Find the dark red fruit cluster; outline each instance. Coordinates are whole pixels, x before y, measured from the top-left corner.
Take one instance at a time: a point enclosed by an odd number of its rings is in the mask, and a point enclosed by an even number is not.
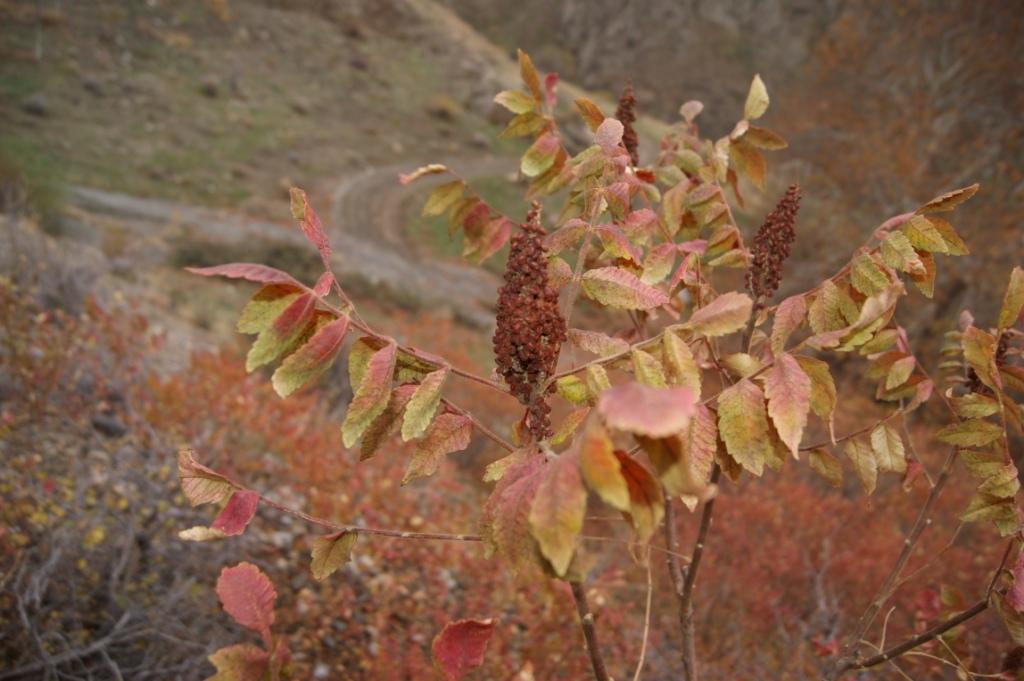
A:
[[[639,165],[638,146],[638,137],[632,125],[636,120],[635,110],[637,101],[634,95],[632,81],[628,80],[620,96],[615,117],[622,124],[624,129],[622,143],[630,155],[633,166]]]
[[[547,261],[542,240],[544,231],[540,224],[540,207],[535,201],[519,234],[512,238],[504,277],[505,283],[499,291],[496,319],[497,327],[492,339],[498,372],[503,376],[514,396],[527,407],[527,427],[534,439],[540,440],[550,436],[550,409],[544,394],[538,394],[538,388],[554,372],[561,344],[567,339],[566,324],[558,309],[558,293],[548,286]]]
[[[746,275],[746,287],[759,303],[769,299],[779,287],[782,277],[782,265],[789,255],[791,246],[795,239],[794,223],[800,205],[801,193],[798,185],[791,185],[775,207],[767,216],[755,235],[753,250],[753,261]]]

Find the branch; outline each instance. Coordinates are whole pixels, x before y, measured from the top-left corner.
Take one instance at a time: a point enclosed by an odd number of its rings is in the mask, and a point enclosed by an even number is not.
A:
[[[510,452],[516,451],[516,447],[498,435],[493,431],[484,425],[470,413],[466,410],[459,407],[446,398],[442,398],[442,402],[447,406],[470,420],[473,426],[482,434],[503,448]]]
[[[599,647],[596,630],[594,624],[594,616],[590,609],[587,601],[585,589],[580,582],[569,582],[572,591],[584,636],[586,650],[589,656],[596,681],[611,681],[606,669]]]

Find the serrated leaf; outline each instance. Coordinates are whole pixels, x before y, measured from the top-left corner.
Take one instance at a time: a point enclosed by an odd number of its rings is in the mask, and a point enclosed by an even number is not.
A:
[[[569,403],[577,406],[589,404],[592,400],[585,382],[575,375],[571,375],[562,377],[556,380],[555,385],[558,395]]]
[[[999,386],[996,379],[999,373],[995,365],[996,340],[992,335],[973,326],[969,326],[961,335],[961,345],[965,361],[975,372],[984,385],[993,390],[997,390]]]
[[[215,519],[211,525],[211,529],[222,532],[224,536],[236,536],[242,534],[247,526],[254,516],[257,509],[260,498],[258,493],[248,490],[237,490],[232,494],[227,503]]]
[[[548,124],[548,120],[543,116],[534,112],[527,112],[513,117],[502,132],[497,137],[504,139],[518,137],[529,136],[539,132],[545,128]]]
[[[927,298],[932,298],[934,293],[934,287],[936,275],[936,269],[934,257],[931,253],[922,252],[917,254],[922,266],[920,270],[913,272],[908,275],[918,290]]]
[[[611,337],[601,332],[578,329],[568,329],[568,340],[574,345],[585,351],[601,357],[606,357],[618,354],[629,349],[629,343],[622,339]]]
[[[580,407],[572,411],[566,416],[550,438],[549,443],[553,446],[557,446],[569,440],[587,417],[590,411],[590,407]]]
[[[351,552],[358,537],[358,533],[345,531],[318,537],[312,542],[311,561],[310,567],[313,577],[318,581],[323,581],[350,560]]]
[[[622,474],[620,462],[614,454],[614,446],[606,430],[600,424],[594,423],[585,431],[580,442],[579,460],[582,476],[588,487],[596,493],[604,502],[621,511],[629,511],[630,499],[628,484]]]
[[[772,131],[758,126],[750,125],[742,137],[743,141],[752,146],[763,149],[770,150],[780,150],[786,148],[788,145],[784,138]]]
[[[355,443],[368,427],[385,409],[388,403],[391,391],[391,384],[396,362],[397,347],[394,342],[389,342],[370,356],[348,409],[342,428],[343,444],[349,448]]]
[[[247,562],[242,562],[235,566],[222,569],[217,582],[216,591],[224,610],[240,625],[259,633],[269,648],[272,640],[270,629],[274,621],[274,603],[276,599],[276,592],[268,577],[256,566]]]
[[[806,301],[804,295],[796,295],[785,299],[778,307],[775,314],[771,334],[770,344],[773,354],[777,355],[783,350],[790,335],[802,324],[807,311]]]
[[[508,468],[496,485],[481,512],[480,527],[486,558],[497,552],[507,561],[512,572],[517,573],[528,565],[536,563],[537,547],[529,526],[530,508],[544,469],[543,457],[535,454]]]
[[[454,205],[458,200],[462,198],[465,188],[465,183],[461,180],[455,180],[440,185],[434,189],[428,197],[422,210],[422,216],[433,216],[442,214]]]
[[[304,293],[289,304],[273,321],[270,325],[262,330],[250,349],[246,359],[246,370],[250,372],[263,365],[273,362],[300,337],[313,317],[316,299],[312,294]]]
[[[952,256],[959,256],[968,255],[970,252],[966,244],[948,221],[931,214],[928,218],[934,228],[939,232],[946,244],[948,249],[948,254]]]
[[[999,439],[1003,435],[1002,427],[987,421],[975,419],[963,422],[943,429],[936,433],[936,438],[944,442],[961,447],[983,447]]]
[[[899,433],[887,424],[880,424],[873,429],[870,436],[871,445],[879,472],[891,472],[901,474],[907,471],[907,461],[902,439]]]
[[[241,279],[266,284],[278,284],[290,286],[297,288],[302,288],[301,284],[290,275],[277,269],[263,265],[247,263],[232,263],[223,265],[201,268],[185,268],[188,272],[204,276],[221,276],[234,279]]]
[[[577,457],[571,451],[555,458],[545,466],[530,508],[529,517],[531,532],[537,542],[542,554],[548,561],[557,575],[564,576],[575,553],[586,510],[586,490],[584,486]]]
[[[592,299],[604,305],[615,308],[634,310],[648,310],[668,304],[668,297],[663,291],[643,283],[637,276],[623,269],[615,267],[606,267],[589,270],[582,276],[582,287],[585,294]]]
[[[783,353],[777,356],[766,377],[765,388],[769,415],[780,438],[795,458],[799,457],[799,447],[806,424],[811,402],[811,380],[794,357],[787,353]]]
[[[913,247],[923,251],[930,252],[947,253],[949,249],[941,234],[927,218],[921,215],[915,215],[903,225],[902,230]]]
[[[585,371],[585,381],[589,394],[595,399],[612,386],[604,368],[598,364],[590,364]]]
[[[597,129],[594,134],[594,141],[599,146],[608,154],[614,152],[619,146],[622,140],[624,129],[623,123],[614,118],[606,118]]]
[[[605,119],[604,115],[596,104],[589,99],[582,97],[574,99],[576,108],[591,132],[595,132]]]
[[[1020,487],[1017,468],[1012,462],[1002,464],[993,474],[985,478],[978,488],[978,492],[987,495],[1000,498],[1014,498]]]
[[[290,187],[290,194],[293,217],[300,222],[300,226],[306,238],[317,250],[326,269],[330,269],[331,246],[327,235],[318,216],[310,204],[304,191],[296,187]]]
[[[881,255],[884,263],[893,268],[906,273],[923,272],[924,267],[910,241],[903,232],[895,231],[888,234],[881,243]]]
[[[631,353],[631,357],[634,374],[637,380],[641,383],[648,386],[656,388],[663,388],[667,387],[664,369],[660,361],[655,357],[649,353],[634,348]]]
[[[817,448],[811,451],[808,461],[811,468],[813,470],[821,476],[833,487],[841,487],[843,475],[843,470],[841,461],[829,451],[823,448]]]
[[[664,501],[660,485],[654,476],[641,464],[624,452],[617,450],[613,453],[619,461],[622,475],[627,484],[629,493],[629,515],[639,543],[645,543],[649,541],[659,525],[664,515]]]
[[[747,295],[736,292],[728,292],[716,298],[707,305],[695,311],[683,327],[710,338],[735,332],[741,329],[746,325],[752,310],[752,301]]]
[[[465,449],[470,443],[473,426],[472,420],[462,414],[444,413],[433,420],[422,439],[418,442],[401,483],[403,485],[418,477],[430,476],[436,473],[445,455]]]
[[[722,392],[718,397],[718,431],[730,456],[745,469],[758,476],[762,474],[764,465],[769,453],[769,426],[764,395],[759,387],[749,380],[744,378]]]
[[[1000,411],[999,401],[994,398],[975,393],[969,393],[959,397],[953,396],[947,391],[947,395],[957,415],[964,419],[982,418],[996,414]]]
[[[696,407],[696,395],[687,388],[656,389],[633,381],[605,390],[598,399],[598,411],[609,427],[618,430],[653,437],[665,437],[684,431]]]
[[[427,429],[433,419],[441,400],[441,393],[449,372],[448,367],[444,367],[426,375],[416,388],[405,409],[401,432],[402,441],[406,441],[420,437]]]
[[[871,495],[876,488],[878,467],[873,450],[867,443],[857,437],[848,441],[844,449],[844,453],[851,462],[854,470],[864,489],[866,494]]]
[[[515,114],[523,114],[535,110],[539,102],[532,96],[524,92],[516,90],[507,90],[499,93],[494,97],[494,101],[508,110]]]
[[[280,397],[285,397],[319,377],[331,367],[341,349],[341,346],[347,332],[349,321],[347,317],[340,317],[320,327],[300,349],[286,358],[272,376],[272,386]]]
[[[674,266],[677,248],[675,243],[663,243],[649,250],[643,261],[641,279],[643,283],[651,285],[661,282],[670,274]]]
[[[744,118],[748,120],[755,120],[761,117],[765,112],[769,105],[769,97],[764,83],[758,73],[753,78],[744,106]]]
[[[970,186],[950,191],[939,196],[931,200],[922,206],[916,211],[917,213],[938,212],[952,211],[955,207],[969,199],[976,193],[980,186],[977,182]]]
[[[431,650],[434,665],[445,681],[459,681],[470,670],[481,666],[486,648],[495,627],[495,619],[479,620],[466,619],[447,623],[443,629],[433,640]]]
[[[1003,299],[998,319],[998,328],[1002,330],[1013,327],[1016,325],[1021,316],[1022,309],[1024,309],[1024,269],[1018,266],[1013,269],[1008,286]]]
[[[263,287],[256,293],[243,309],[236,325],[237,332],[249,334],[257,334],[270,326],[274,319],[278,317],[302,293],[293,286],[278,284],[271,284]]]
[[[810,306],[808,314],[808,319],[812,329],[817,335],[846,328],[851,322],[846,309],[853,301],[849,301],[849,295],[827,279],[821,286]]]
[[[900,358],[892,363],[886,376],[885,385],[885,390],[891,390],[905,384],[913,372],[916,366],[916,358],[911,355]]]
[[[392,390],[385,408],[373,421],[363,433],[360,448],[360,461],[367,460],[373,456],[385,440],[393,436],[399,431],[405,409],[417,386],[410,384],[403,384]]]
[[[549,131],[544,133],[527,149],[521,160],[520,169],[523,175],[532,178],[539,176],[552,167],[555,161],[560,146],[558,136]]]
[[[671,330],[666,330],[663,335],[662,342],[662,351],[666,376],[666,380],[673,386],[682,386],[690,389],[699,400],[701,389],[701,380],[700,371],[689,345]]]
[[[1021,528],[1021,513],[1014,498],[1002,498],[980,493],[977,493],[971,500],[966,510],[959,517],[964,522],[981,522],[990,521],[994,523],[1001,536],[1009,536],[1016,533]]]
[[[528,88],[536,100],[540,101],[542,97],[542,91],[539,76],[530,56],[519,48],[517,55],[521,78],[523,82]]]
[[[851,282],[854,288],[866,296],[872,296],[883,292],[890,286],[892,282],[885,272],[871,256],[865,254],[858,257],[854,260],[851,270]]]
[[[250,644],[238,644],[221,648],[207,657],[218,672],[206,681],[261,681],[268,668],[270,656],[266,650]]]
[[[182,490],[192,506],[219,502],[228,498],[236,489],[235,485],[224,476],[204,466],[196,461],[191,450],[180,450],[178,457],[178,473]]]

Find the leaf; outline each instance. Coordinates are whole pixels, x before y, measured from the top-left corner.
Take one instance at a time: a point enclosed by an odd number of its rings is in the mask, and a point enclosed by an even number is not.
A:
[[[448,172],[448,168],[444,165],[440,164],[430,164],[422,166],[407,174],[399,174],[399,182],[404,185],[409,184],[424,176]]]
[[[247,644],[238,644],[222,648],[209,655],[208,659],[218,672],[206,681],[261,681],[269,665],[269,653],[258,646]]]
[[[656,388],[666,388],[667,384],[663,367],[660,361],[652,355],[639,349],[634,348],[631,352],[631,356],[634,374],[639,382],[645,385]]]
[[[758,148],[769,150],[778,150],[785,149],[788,145],[786,141],[778,134],[768,129],[752,125],[750,125],[742,138],[745,143]]]
[[[307,195],[303,190],[296,187],[290,187],[291,204],[293,217],[299,221],[304,234],[309,242],[315,246],[326,269],[330,269],[331,247],[328,237],[322,226],[320,219],[310,204]]]
[[[249,334],[258,334],[270,325],[301,293],[295,286],[277,284],[272,284],[261,287],[243,309],[236,325],[237,332]]]
[[[663,243],[649,250],[643,261],[643,268],[641,276],[641,281],[646,284],[653,285],[665,279],[673,269],[677,250],[676,243]]]
[[[488,221],[479,237],[467,240],[463,255],[476,264],[481,264],[500,250],[510,238],[512,227],[511,221],[502,215]]]
[[[359,438],[376,417],[382,413],[387,406],[390,395],[392,379],[395,367],[397,348],[393,340],[373,354],[369,359],[365,372],[362,376],[348,409],[342,428],[343,444],[350,448]]]
[[[267,284],[279,284],[293,286],[301,289],[301,284],[290,275],[277,269],[263,265],[246,263],[232,263],[217,266],[198,268],[186,267],[186,271],[203,276],[221,276],[234,279],[244,279],[250,281]]]
[[[555,458],[545,466],[530,508],[529,517],[530,528],[543,556],[547,559],[558,576],[564,576],[575,553],[579,534],[582,529],[586,508],[587,495],[581,475],[578,457],[571,451]]]
[[[256,566],[247,562],[242,562],[235,566],[222,569],[217,582],[216,590],[224,610],[240,625],[260,633],[267,647],[271,646],[271,637],[270,628],[274,621],[274,604],[276,593],[268,577]]]
[[[544,129],[548,124],[547,118],[535,112],[526,112],[528,113],[518,114],[511,119],[504,130],[499,134],[499,138],[503,139],[516,137],[520,137],[532,135]]]
[[[944,442],[961,447],[983,447],[999,439],[1003,433],[1002,427],[990,422],[981,420],[969,420],[943,429],[936,433],[936,438]]]
[[[574,410],[567,415],[551,437],[548,442],[553,446],[557,446],[571,438],[581,424],[586,418],[590,411],[590,407],[581,407]]]
[[[974,496],[970,502],[967,509],[959,516],[963,522],[981,522],[990,521],[994,523],[1001,536],[1005,537],[1016,533],[1021,527],[1021,513],[1014,498],[1005,498],[979,493]]]
[[[598,364],[590,364],[585,371],[585,382],[589,394],[595,399],[611,387],[610,381],[604,368]]]
[[[919,208],[916,213],[941,212],[950,211],[960,204],[971,198],[978,190],[980,185],[976,183],[969,186],[951,191],[934,198]]]
[[[727,292],[715,299],[710,303],[695,311],[684,326],[699,334],[709,337],[713,337],[725,335],[738,331],[745,326],[750,316],[752,308],[752,301],[747,295],[736,292]]]
[[[1016,325],[1024,308],[1024,269],[1017,265],[1011,273],[1010,280],[1004,296],[998,319],[998,327],[1001,331]]]
[[[523,175],[533,178],[539,176],[553,166],[560,146],[558,136],[549,131],[544,133],[534,141],[524,154],[521,160],[520,169]]]
[[[966,244],[949,222],[934,215],[930,215],[928,218],[934,228],[939,232],[946,244],[948,249],[948,254],[952,256],[959,256],[968,255],[970,252]]]
[[[315,538],[312,545],[311,571],[314,578],[318,581],[323,581],[350,560],[351,552],[358,537],[357,532],[342,531]]]
[[[744,118],[748,120],[755,120],[761,117],[767,109],[769,104],[769,97],[765,86],[759,74],[756,74],[753,79],[744,106]]]
[[[936,269],[934,257],[931,253],[920,252],[918,255],[922,266],[921,270],[910,273],[909,277],[918,289],[926,298],[933,298]]]
[[[700,371],[689,345],[671,330],[667,330],[663,333],[662,344],[662,351],[667,382],[674,386],[682,386],[690,389],[694,394],[696,399],[700,399],[701,381]]]
[[[617,450],[614,453],[619,462],[623,476],[628,486],[630,503],[629,511],[630,519],[640,543],[645,543],[649,541],[659,525],[664,515],[664,501],[660,485],[653,475],[641,464],[624,452]]]
[[[587,98],[581,97],[574,100],[576,108],[591,132],[595,132],[605,119],[604,115],[596,104]]]
[[[568,338],[571,343],[585,351],[601,357],[606,357],[619,354],[629,349],[629,343],[622,339],[609,336],[601,332],[578,329],[568,329]]]
[[[679,112],[680,116],[688,123],[692,123],[698,115],[702,112],[704,105],[700,101],[694,100],[690,100],[681,105]]]
[[[518,573],[525,566],[536,562],[537,547],[529,526],[530,508],[545,466],[542,456],[536,454],[509,467],[501,477],[491,495],[485,503],[481,513],[480,528],[486,558],[497,552],[508,562],[512,573]]]
[[[849,458],[866,494],[871,495],[876,488],[878,467],[873,450],[859,438],[848,440],[843,452]]]
[[[851,282],[854,288],[866,296],[876,295],[886,290],[892,283],[889,277],[886,273],[871,256],[865,254],[858,257],[853,261],[851,272]]]
[[[904,384],[909,378],[916,366],[916,357],[909,355],[899,359],[892,363],[886,376],[885,385],[885,390],[891,390]]]
[[[975,372],[980,380],[990,389],[995,390],[1000,387],[997,383],[998,370],[995,365],[996,340],[992,335],[971,325],[961,335],[961,345],[965,361]]]
[[[811,451],[809,458],[809,464],[812,469],[820,475],[831,485],[838,488],[842,485],[843,471],[841,461],[825,448],[817,448]]]
[[[623,269],[615,267],[604,267],[590,270],[582,276],[582,287],[585,294],[603,305],[620,309],[647,310],[662,306],[668,303],[668,297],[663,291],[643,283],[637,276]]]
[[[526,93],[516,90],[507,90],[499,93],[494,97],[494,101],[515,114],[521,114],[536,110],[538,103],[537,99]]]
[[[595,143],[601,147],[607,154],[611,154],[617,150],[622,141],[624,130],[623,124],[615,118],[606,118],[597,129],[595,132]]]
[[[402,486],[418,477],[430,476],[435,474],[445,456],[451,453],[460,451],[468,447],[471,439],[473,424],[472,420],[462,414],[445,413],[440,415],[431,423],[422,440],[419,441],[402,480]]]
[[[592,403],[591,397],[584,381],[574,375],[562,377],[556,380],[555,384],[558,395],[571,404],[578,406]]]
[[[261,366],[273,362],[303,335],[308,323],[313,319],[316,299],[311,293],[304,293],[291,302],[274,320],[270,325],[261,331],[246,357],[246,370],[250,372]]]
[[[758,189],[763,190],[767,169],[767,165],[764,156],[754,147],[739,140],[729,145],[729,158],[732,165],[740,175],[750,180]]]
[[[434,638],[431,648],[434,665],[445,681],[458,681],[470,670],[482,665],[485,651],[495,626],[495,619],[478,620],[466,619],[447,623],[441,632]]]
[[[223,531],[204,526],[195,526],[178,533],[178,537],[182,540],[200,542],[223,539],[227,536]]]
[[[882,472],[892,472],[901,474],[907,471],[907,464],[903,441],[898,432],[886,424],[880,424],[873,429],[870,436],[870,440],[878,470]]]
[[[760,388],[748,379],[744,378],[722,392],[717,398],[718,408],[718,430],[729,454],[745,469],[758,476],[762,475],[764,464],[770,450],[769,427],[764,396]]]
[[[416,388],[406,407],[401,430],[402,441],[406,441],[420,437],[427,429],[433,419],[441,400],[442,389],[449,372],[449,367],[443,367],[426,375]]]
[[[224,476],[204,466],[196,461],[191,450],[183,449],[178,453],[178,471],[180,482],[183,492],[192,506],[220,502],[227,498],[236,490],[236,486]]]
[[[256,492],[248,490],[238,490],[233,493],[228,502],[215,519],[210,528],[221,532],[226,536],[234,536],[242,534],[247,526],[254,516],[261,496]]]
[[[789,337],[802,323],[807,311],[806,301],[804,295],[796,295],[785,299],[778,307],[775,314],[771,334],[771,349],[773,354],[778,355],[784,348],[785,344]]]
[[[386,408],[373,421],[363,433],[360,449],[360,462],[372,457],[384,441],[396,434],[400,428],[404,411],[417,386],[410,384],[403,384],[391,391]]]
[[[285,397],[322,375],[334,363],[348,329],[349,321],[347,317],[340,317],[319,328],[310,339],[296,352],[286,358],[273,374],[272,385],[279,396]]]
[[[542,93],[539,76],[530,56],[519,48],[517,55],[521,78],[523,82],[528,88],[536,100],[540,101],[542,97]]]
[[[914,247],[922,251],[931,252],[947,253],[949,249],[942,236],[930,221],[925,216],[915,215],[903,225],[902,229],[907,238]]]
[[[461,180],[456,180],[439,185],[434,189],[428,197],[422,210],[422,216],[428,216],[441,215],[455,204],[463,195],[465,188],[465,183]]]
[[[810,410],[811,390],[811,380],[794,357],[786,352],[777,356],[766,377],[765,386],[769,415],[781,439],[795,459],[799,457],[799,447]]]
[[[924,266],[909,240],[903,232],[895,231],[888,234],[881,243],[881,254],[883,262],[889,266],[907,273],[924,272]]]
[[[588,487],[592,490],[606,503],[620,511],[628,511],[630,507],[630,498],[628,485],[622,474],[619,460],[614,454],[614,446],[606,430],[599,424],[595,423],[584,432],[579,448],[579,462],[582,476]]]
[[[960,397],[951,396],[950,392],[947,393],[957,415],[963,419],[982,418],[999,413],[1000,407],[998,400],[987,396],[975,393],[968,393]]]
[[[684,431],[696,407],[696,395],[687,388],[656,389],[633,381],[605,390],[598,399],[598,411],[610,428],[656,438],[669,436]]]

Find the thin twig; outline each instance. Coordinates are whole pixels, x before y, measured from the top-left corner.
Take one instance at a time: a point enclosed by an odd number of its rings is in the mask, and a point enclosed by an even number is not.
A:
[[[469,419],[472,423],[473,427],[477,429],[480,433],[511,453],[516,451],[516,447],[497,434],[492,430],[483,424],[468,411],[456,405],[447,398],[443,398],[442,402],[450,408]]]
[[[570,582],[571,589],[575,602],[585,640],[585,647],[589,657],[596,681],[610,681],[600,650],[595,625],[594,616],[589,607],[584,586],[579,582]]]
[[[641,647],[639,657],[634,675],[632,681],[639,681],[643,667],[648,643],[651,620],[651,614],[653,591],[653,587],[652,572],[649,552],[646,561],[646,600],[643,631]]]

